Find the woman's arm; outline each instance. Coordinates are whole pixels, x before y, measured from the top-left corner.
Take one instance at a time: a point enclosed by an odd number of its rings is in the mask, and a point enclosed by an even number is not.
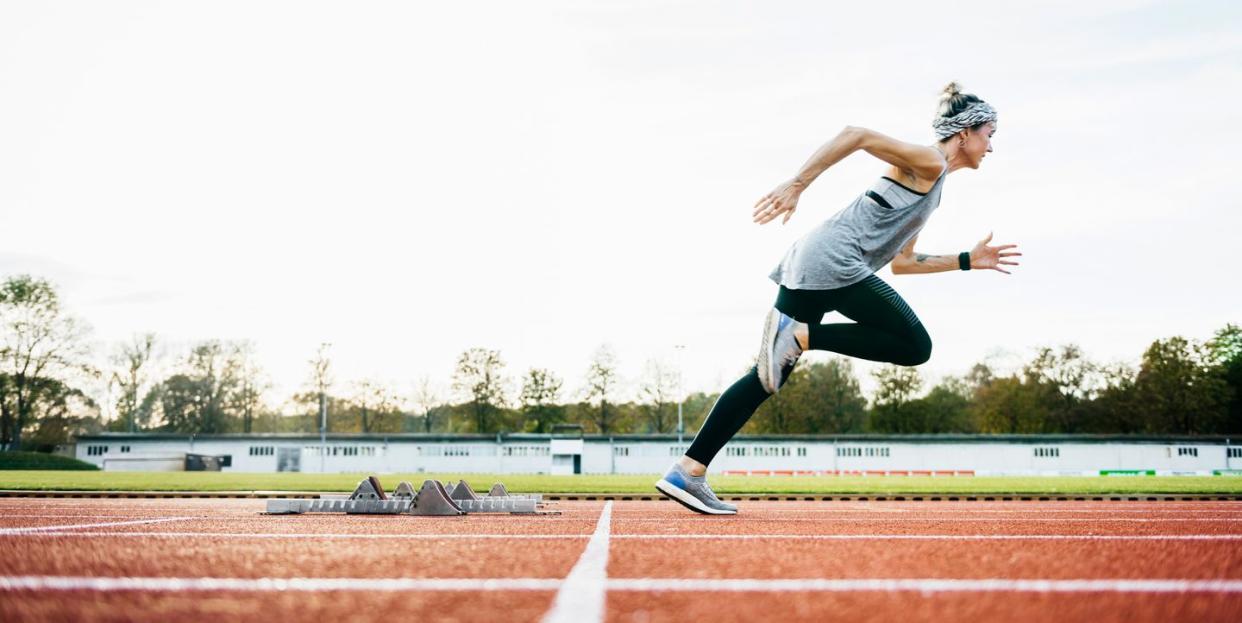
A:
[[[819,148],[803,165],[793,178],[783,183],[756,203],[753,213],[754,222],[761,224],[767,223],[785,213],[782,223],[787,222],[796,209],[801,192],[828,168],[854,152],[861,149],[894,166],[919,178],[928,179],[937,179],[946,167],[943,155],[935,148],[902,142],[869,129],[847,126],[839,134]]]
[[[943,272],[960,269],[957,255],[928,255],[915,252],[914,247],[917,235],[905,245],[891,263],[891,269],[894,274],[917,274]],[[1017,245],[1004,245],[993,247],[986,245],[993,238],[991,233],[987,238],[979,242],[970,253],[970,266],[972,270],[991,269],[1007,274],[1012,274],[999,265],[1009,265],[1018,266],[1017,262],[1001,259],[1021,255],[1021,252],[1001,252],[1007,249],[1016,248]]]

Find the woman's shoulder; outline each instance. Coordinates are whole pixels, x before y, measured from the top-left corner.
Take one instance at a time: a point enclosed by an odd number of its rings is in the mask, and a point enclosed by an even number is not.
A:
[[[915,175],[913,171],[903,170],[895,166],[889,166],[883,176],[919,194],[925,194],[931,190],[936,184],[939,181],[940,177],[932,179],[921,178]]]

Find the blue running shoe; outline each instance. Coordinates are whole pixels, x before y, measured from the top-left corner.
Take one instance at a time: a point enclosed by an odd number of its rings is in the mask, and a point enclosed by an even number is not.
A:
[[[691,476],[678,464],[674,464],[656,485],[657,490],[671,499],[696,512],[713,515],[730,515],[738,513],[736,506],[720,501],[708,485],[705,476]]]
[[[801,323],[774,308],[770,311],[766,322],[757,363],[757,371],[762,387],[772,395],[778,391],[794,368],[803,351],[795,336],[795,330]]]

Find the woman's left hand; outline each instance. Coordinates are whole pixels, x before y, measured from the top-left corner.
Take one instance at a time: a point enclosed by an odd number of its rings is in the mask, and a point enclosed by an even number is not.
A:
[[[1016,248],[1015,244],[995,246],[987,246],[993,236],[991,232],[987,237],[978,243],[970,253],[970,261],[971,269],[990,269],[999,271],[1006,274],[1013,274],[999,266],[1004,265],[1018,266],[1018,262],[1005,260],[1005,258],[1021,256],[1021,252],[1004,252],[1005,250]]]

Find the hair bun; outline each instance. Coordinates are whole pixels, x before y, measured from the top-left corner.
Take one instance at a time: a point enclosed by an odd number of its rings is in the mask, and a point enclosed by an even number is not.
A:
[[[942,102],[946,102],[961,93],[962,86],[955,81],[954,81],[947,84],[943,89],[940,98]]]

